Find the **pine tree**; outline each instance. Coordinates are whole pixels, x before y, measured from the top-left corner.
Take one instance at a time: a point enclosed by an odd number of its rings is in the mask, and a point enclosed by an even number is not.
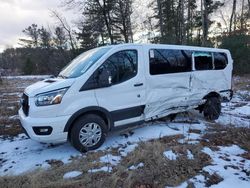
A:
[[[95,28],[95,23],[88,20],[88,22],[82,22],[78,24],[78,29],[81,31],[76,34],[78,35],[77,38],[80,43],[81,48],[85,51],[98,46],[98,37],[100,33],[99,34],[98,28]]]
[[[33,24],[27,28],[24,29],[23,32],[25,34],[30,38],[32,39],[20,39],[21,42],[23,42],[23,45],[29,47],[38,47],[39,33],[37,24]]]
[[[118,29],[118,35],[115,37],[119,40],[124,41],[126,42],[124,43],[133,42],[133,35],[131,22],[132,6],[132,0],[116,0],[115,2],[112,19],[113,20],[112,24],[117,31]],[[123,39],[120,39],[121,34],[123,37]]]
[[[51,46],[51,39],[52,41],[51,37],[51,33],[45,29],[42,25],[42,28],[40,29],[38,29],[39,36],[41,40],[40,46],[43,48],[50,48]]]
[[[25,62],[23,68],[23,72],[25,75],[29,75],[32,74],[35,67],[34,63],[33,63],[29,57],[28,57]]]

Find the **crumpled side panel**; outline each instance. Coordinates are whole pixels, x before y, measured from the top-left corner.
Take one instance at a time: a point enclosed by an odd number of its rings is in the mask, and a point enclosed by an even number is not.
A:
[[[144,111],[145,119],[149,119],[154,116],[160,116],[161,114],[165,114],[169,112],[169,111],[173,111],[176,106],[176,104],[180,104],[180,102],[182,106],[186,106],[187,96],[188,98],[189,86],[189,79],[190,75],[188,74],[183,73],[179,74],[172,74],[160,76],[154,76],[150,77],[147,81],[146,104],[145,110]]]
[[[165,116],[174,113],[185,111],[196,107],[204,102],[203,97],[212,92],[216,92],[218,93],[223,90],[227,90],[231,88],[231,71],[230,66],[223,70],[197,71],[189,72],[191,73],[175,74],[171,74],[163,76],[158,77],[152,77],[148,78],[147,83],[148,83],[146,95],[146,106],[144,111],[145,119],[149,120],[152,118],[157,118]]]

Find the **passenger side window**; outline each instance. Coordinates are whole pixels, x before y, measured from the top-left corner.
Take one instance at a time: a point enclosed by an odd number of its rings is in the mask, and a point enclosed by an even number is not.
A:
[[[182,50],[162,49],[152,49],[149,51],[150,69],[150,74],[152,75],[167,74],[172,73],[187,72],[192,70],[192,55],[191,51],[186,50]]]
[[[116,53],[112,55],[106,60],[102,66],[111,72],[112,82],[113,85],[116,84],[123,82],[130,79],[135,76],[136,76],[137,73],[138,59],[137,51],[135,50],[125,50]]]
[[[224,69],[227,65],[228,64],[227,55],[225,53],[221,53],[215,52],[214,55],[214,65],[216,70],[220,70]]]
[[[212,70],[213,68],[213,61],[212,54],[209,52],[194,52],[195,69],[198,70]]]

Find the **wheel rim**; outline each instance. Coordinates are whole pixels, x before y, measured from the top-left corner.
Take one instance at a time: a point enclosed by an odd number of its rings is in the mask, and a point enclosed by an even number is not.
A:
[[[86,147],[90,147],[95,145],[99,142],[101,138],[102,132],[100,125],[96,123],[86,123],[81,129],[79,133],[79,140],[82,145]]]

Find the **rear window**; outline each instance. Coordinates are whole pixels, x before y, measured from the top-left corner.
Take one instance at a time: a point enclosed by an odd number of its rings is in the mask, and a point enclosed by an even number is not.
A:
[[[151,76],[152,75],[156,75],[174,73],[187,72],[192,70],[192,52],[187,50],[183,50],[163,49],[150,49],[149,52],[150,67],[149,67]]]
[[[212,53],[208,52],[194,52],[194,56],[195,68],[197,70],[212,70],[213,68],[213,62]]]
[[[217,70],[221,70],[225,68],[227,66],[228,62],[227,55],[225,53],[221,53],[215,52],[214,55],[214,68]]]

